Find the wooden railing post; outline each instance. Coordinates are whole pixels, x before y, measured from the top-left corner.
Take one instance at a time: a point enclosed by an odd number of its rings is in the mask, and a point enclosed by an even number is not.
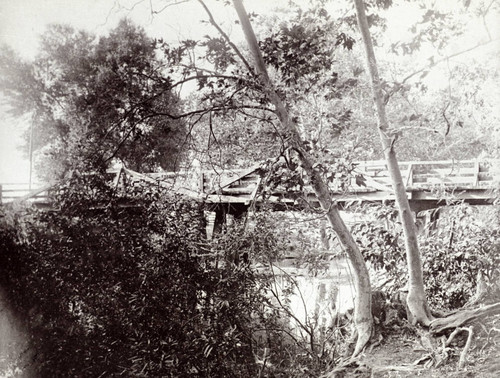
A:
[[[475,166],[474,171],[475,169],[474,187],[478,187],[479,185],[479,180],[480,168],[480,164],[478,160],[475,161]]]
[[[202,170],[200,168],[200,174],[198,186],[199,191],[202,195],[204,192],[204,174]]]
[[[408,167],[408,172],[406,180],[406,184],[405,187],[407,188],[412,186],[413,184],[413,163],[410,163]]]

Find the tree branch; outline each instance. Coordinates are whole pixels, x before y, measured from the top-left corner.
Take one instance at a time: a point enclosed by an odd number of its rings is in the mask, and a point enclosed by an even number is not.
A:
[[[216,22],[212,14],[206,5],[203,0],[198,0],[206,12],[209,18],[210,23],[216,28],[221,35],[232,48],[237,55],[239,57],[250,73],[254,74],[254,71],[252,67],[249,63],[244,57],[235,44],[231,41],[229,37]]]
[[[226,75],[212,74],[210,75],[199,75],[188,77],[182,80],[180,80],[174,84],[171,85],[171,88],[174,88],[185,83],[193,80],[206,79],[215,78],[239,80],[240,78],[234,76]]]
[[[435,61],[433,61],[429,64],[410,74],[403,79],[400,83],[402,84],[404,83],[416,75],[436,66],[441,63],[453,58],[461,55],[471,51],[475,49],[486,45],[492,42],[498,41],[500,39],[491,39],[485,42],[481,42],[469,48],[462,50],[458,52],[444,57]]]
[[[167,8],[171,6],[175,6],[184,3],[191,1],[189,0],[181,0],[171,3],[167,3],[164,7],[159,10],[153,10],[152,4],[150,4],[150,10],[152,15],[158,14],[162,12]]]
[[[395,88],[384,96],[384,102],[387,106],[387,104],[392,96],[399,91],[403,84],[413,77],[438,65],[451,59],[474,50],[478,48],[489,44],[496,41],[499,41],[499,39],[491,39],[491,37],[488,41],[479,43],[474,46],[444,57],[435,61],[433,59],[430,64],[426,65],[406,76],[403,80],[396,84]]]

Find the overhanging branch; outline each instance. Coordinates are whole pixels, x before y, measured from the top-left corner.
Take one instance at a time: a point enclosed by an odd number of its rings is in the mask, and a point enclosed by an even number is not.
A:
[[[250,73],[254,73],[254,71],[252,67],[242,54],[235,44],[231,41],[229,37],[216,22],[212,14],[206,5],[203,0],[198,0],[206,12],[209,18],[210,23],[213,25],[224,39],[231,47],[246,67]]]

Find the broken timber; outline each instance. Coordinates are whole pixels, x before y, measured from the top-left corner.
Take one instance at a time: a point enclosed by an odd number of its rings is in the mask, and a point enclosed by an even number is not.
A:
[[[443,198],[461,200],[473,204],[488,204],[494,197],[493,191],[499,187],[500,177],[498,170],[500,161],[496,160],[481,161],[472,160],[468,161],[435,161],[403,162],[399,163],[402,174],[406,179],[406,191],[413,211],[418,212],[447,204]],[[265,171],[260,164],[246,169],[223,170],[219,172],[198,170],[142,174],[123,168],[108,170],[113,186],[117,188],[121,185],[156,185],[169,189],[173,192],[195,198],[213,206],[224,206],[231,212],[239,213],[252,204],[264,202],[262,198],[263,176]],[[341,206],[353,202],[381,202],[394,200],[389,175],[384,161],[363,161],[355,163],[352,180],[344,191],[332,191],[332,197]],[[301,203],[314,204],[316,200],[311,188],[305,187],[303,191],[291,191],[279,186],[266,196],[266,202],[286,208],[299,207]],[[0,201],[7,202],[29,200],[41,207],[48,202],[48,187],[43,187],[33,191],[28,191],[19,184],[4,184],[1,188]],[[356,176],[363,179],[356,181]]]

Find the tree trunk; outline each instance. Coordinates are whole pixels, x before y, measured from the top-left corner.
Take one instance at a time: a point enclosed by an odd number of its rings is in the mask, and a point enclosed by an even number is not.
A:
[[[428,306],[423,283],[422,264],[417,239],[415,223],[411,211],[394,149],[394,144],[398,135],[390,132],[386,115],[385,106],[378,69],[368,25],[363,0],[354,0],[357,14],[359,28],[361,32],[365,48],[367,63],[372,84],[372,89],[378,117],[378,129],[394,191],[404,234],[409,277],[407,303],[412,317],[411,322],[428,326],[432,318]]]
[[[368,272],[363,257],[350,232],[340,216],[337,205],[332,200],[328,187],[319,174],[313,167],[313,162],[311,157],[304,148],[304,144],[296,125],[291,119],[285,105],[277,94],[268,74],[255,34],[241,0],[232,0],[237,12],[249,47],[253,57],[257,73],[265,89],[266,94],[274,105],[276,113],[283,127],[292,146],[298,153],[302,166],[310,178],[311,184],[322,208],[325,212],[328,220],[346,252],[354,270],[354,282],[357,295],[355,299],[354,320],[357,332],[357,340],[353,355],[359,354],[370,338],[373,324],[371,312],[371,290]]]

